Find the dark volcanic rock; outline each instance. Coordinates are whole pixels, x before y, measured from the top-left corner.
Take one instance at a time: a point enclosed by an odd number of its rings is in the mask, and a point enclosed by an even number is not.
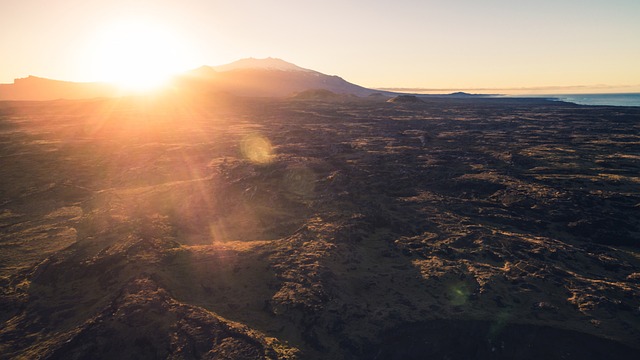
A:
[[[387,102],[392,103],[408,103],[413,104],[418,103],[422,103],[423,101],[416,96],[412,95],[400,95],[387,100]]]
[[[533,359],[557,359],[594,360],[608,358],[633,358],[638,350],[616,342],[581,333],[541,326],[513,324],[507,324],[496,322],[441,320],[426,323],[406,325],[388,332],[381,336],[379,342],[371,345],[363,359],[387,359],[394,360],[407,359],[511,359],[516,360]]]
[[[170,298],[164,289],[160,288],[151,279],[141,278],[133,281],[124,288],[122,293],[104,312],[74,331],[73,335],[46,358],[53,359],[81,359],[85,358],[100,359],[130,358],[145,359],[173,358],[188,359],[276,359],[277,355],[259,335],[237,324],[233,324],[199,308],[182,304]]]
[[[314,101],[332,94],[312,93],[311,101],[199,96],[80,101],[0,103],[0,153],[3,178],[0,191],[0,358],[178,358],[247,359],[474,358],[630,358],[640,342],[640,265],[639,238],[640,108],[582,107],[537,99],[425,97],[415,106],[373,101]]]

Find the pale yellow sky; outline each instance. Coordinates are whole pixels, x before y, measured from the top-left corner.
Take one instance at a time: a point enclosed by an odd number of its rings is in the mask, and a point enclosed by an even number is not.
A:
[[[170,1],[166,0],[68,0],[61,2],[38,0],[2,2],[0,14],[3,30],[0,34],[0,83],[10,83],[16,78],[31,75],[74,81],[120,80],[124,77],[152,78],[157,73],[188,70],[203,65],[219,65],[247,57],[275,57],[368,87],[447,89],[486,89],[478,92],[509,89],[522,89],[540,92],[583,92],[640,91],[640,0],[555,0],[527,1],[487,0],[483,1],[461,0],[337,1],[282,0],[278,1],[238,0],[231,1],[201,0]]]

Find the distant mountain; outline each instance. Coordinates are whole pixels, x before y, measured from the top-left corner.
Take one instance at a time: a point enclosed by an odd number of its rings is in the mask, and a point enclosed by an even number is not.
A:
[[[489,97],[494,96],[496,95],[490,94],[475,94],[463,92],[455,92],[446,95],[444,96],[451,97],[465,98],[472,97]]]
[[[324,90],[343,95],[366,96],[380,92],[350,83],[337,76],[331,76],[312,70],[303,68],[280,59],[271,58],[261,59],[248,58],[239,60],[229,64],[214,67],[203,66],[176,76],[172,82],[173,90],[178,92],[197,93],[204,95],[215,93],[222,93],[239,96],[272,97],[289,97],[307,90]],[[74,99],[122,96],[116,85],[105,83],[81,83],[62,81],[31,76],[21,79],[16,79],[13,84],[0,84],[0,100],[37,100]]]
[[[90,82],[84,83],[55,80],[31,76],[24,78],[15,79],[13,84],[0,84],[0,100],[44,100],[67,99],[83,99],[102,97],[114,97],[120,95],[117,88],[114,84],[95,82]]]
[[[378,91],[362,87],[348,82],[337,76],[331,76],[312,70],[303,68],[280,59],[269,58],[263,59],[247,58],[225,65],[213,67],[205,66],[198,68],[178,77],[175,83],[180,88],[204,90],[227,93],[242,96],[273,97],[287,97],[308,90],[327,90],[334,93],[361,96],[367,96]]]

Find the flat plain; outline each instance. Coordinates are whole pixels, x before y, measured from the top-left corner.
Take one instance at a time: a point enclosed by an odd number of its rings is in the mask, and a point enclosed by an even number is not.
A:
[[[640,349],[640,108],[582,106],[536,99],[482,98],[428,98],[416,103],[386,102],[384,98],[322,97],[279,99],[161,96],[157,97],[66,101],[0,102],[0,358],[57,359],[163,358],[172,359],[466,359],[578,359],[629,358]]]

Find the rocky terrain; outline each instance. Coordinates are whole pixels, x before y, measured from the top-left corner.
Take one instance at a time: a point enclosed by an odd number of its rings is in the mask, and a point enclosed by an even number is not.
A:
[[[386,102],[386,98],[339,98],[323,94],[307,94],[286,100],[221,97],[171,97],[100,100],[0,103],[0,357],[30,359],[424,359],[576,359],[633,358],[640,348],[640,108],[590,107],[533,99],[425,98],[418,102]]]

